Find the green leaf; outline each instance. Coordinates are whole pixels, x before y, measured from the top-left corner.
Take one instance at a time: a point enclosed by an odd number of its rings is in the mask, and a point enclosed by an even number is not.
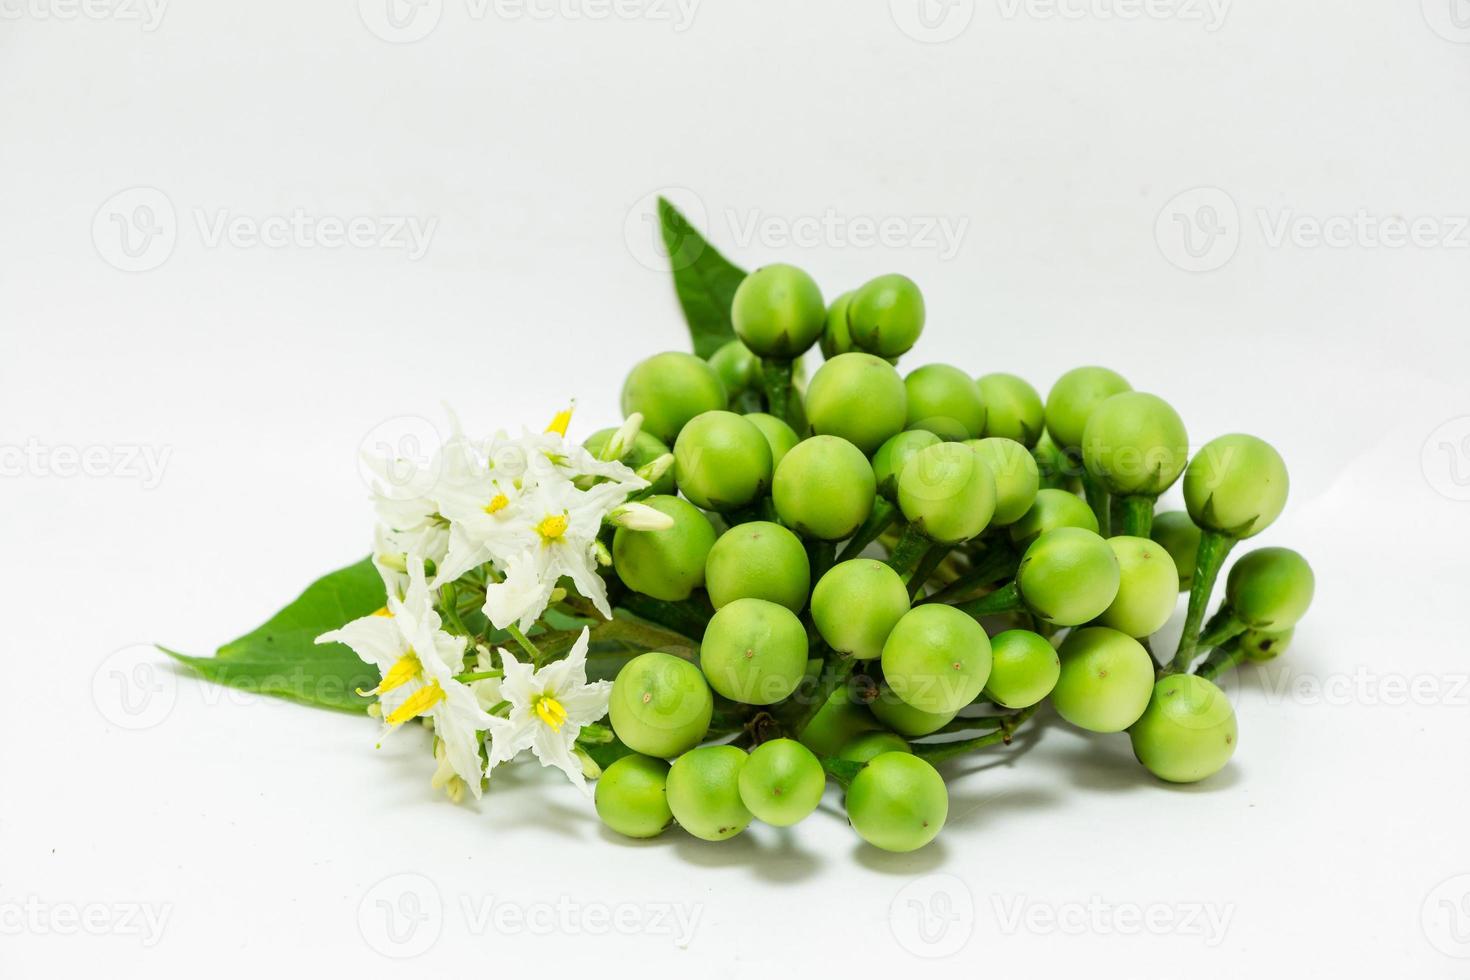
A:
[[[375,687],[380,673],[342,644],[315,644],[316,637],[384,607],[386,591],[369,558],[360,562],[331,573],[311,584],[298,598],[257,629],[221,647],[213,658],[193,657],[163,647],[159,649],[215,683],[337,710],[364,712],[372,700],[359,697],[354,691]]]
[[[735,338],[731,317],[731,307],[736,290],[747,273],[730,262],[714,248],[677,208],[661,196],[658,203],[662,235],[673,269],[675,290],[687,321],[696,355],[707,359],[724,344]]]

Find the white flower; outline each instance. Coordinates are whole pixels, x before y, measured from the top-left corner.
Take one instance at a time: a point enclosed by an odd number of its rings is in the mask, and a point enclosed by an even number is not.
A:
[[[427,716],[433,719],[435,735],[443,742],[443,758],[451,770],[479,797],[482,772],[478,732],[488,729],[492,719],[481,706],[473,689],[453,678],[463,659],[466,640],[443,631],[426,582],[422,562],[414,559],[408,566],[409,587],[402,599],[390,593],[386,608],[316,638],[318,643],[342,642],[366,662],[378,667],[382,676],[378,687],[360,694],[377,697],[387,732],[416,717]]]
[[[585,628],[565,659],[533,671],[529,664],[520,664],[508,650],[500,650],[504,674],[500,691],[511,706],[509,718],[492,718],[488,772],[529,748],[544,766],[560,768],[574,785],[590,794],[575,748],[576,739],[583,726],[599,721],[606,714],[612,685],[607,680],[588,684],[584,670],[590,635]]]

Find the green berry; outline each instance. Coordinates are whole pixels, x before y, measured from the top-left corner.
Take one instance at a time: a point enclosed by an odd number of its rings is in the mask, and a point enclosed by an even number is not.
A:
[[[958,711],[930,712],[916,708],[902,700],[885,685],[874,700],[868,706],[875,717],[894,732],[906,738],[917,738],[933,734],[953,720]]]
[[[1057,528],[1071,527],[1085,529],[1097,534],[1099,528],[1096,516],[1084,500],[1069,491],[1058,489],[1040,489],[1032,505],[1024,515],[1010,526],[1010,536],[1016,547],[1026,548],[1041,535]]]
[[[1031,453],[1037,462],[1042,488],[1080,491],[1080,478],[1083,468],[1080,462],[1067,456],[1053,441],[1049,433],[1044,431]]]
[[[665,601],[677,601],[688,598],[694,589],[703,585],[707,558],[716,541],[716,532],[709,520],[697,507],[682,499],[670,496],[653,496],[643,502],[672,518],[675,525],[664,530],[642,531],[620,526],[614,535],[612,551],[615,569],[622,582],[634,591]]]
[[[885,643],[881,657],[885,680],[894,693],[908,705],[933,714],[955,712],[974,701],[983,689],[991,671],[990,642],[984,630],[974,619],[953,607],[938,603],[915,607],[897,623]]]
[[[885,562],[858,558],[839,563],[825,573],[811,594],[811,618],[821,636],[834,651],[861,660],[871,660],[881,655],[884,644],[896,624],[910,609],[908,590],[902,578]]]
[[[987,413],[984,430],[984,436],[1012,439],[1030,448],[1035,447],[1045,431],[1045,416],[1043,402],[1034,387],[1016,375],[1004,373],[993,373],[979,377],[977,384]]]
[[[1006,526],[1022,518],[1030,509],[1039,490],[1039,472],[1035,459],[1023,444],[1007,438],[991,437],[967,442],[991,471],[996,483],[996,502],[991,524],[995,526]]]
[[[783,700],[795,690],[806,671],[808,646],[806,630],[793,612],[786,607],[760,599],[747,598],[735,600],[717,611],[708,624],[701,645],[700,664],[712,688],[726,698],[743,704],[766,705]]]
[[[744,417],[759,429],[765,437],[772,453],[773,468],[778,465],[784,457],[800,440],[798,436],[791,426],[784,421],[766,413],[751,413]]]
[[[963,443],[940,443],[918,452],[909,458],[899,478],[898,502],[905,518],[932,540],[942,543],[957,543],[977,536],[990,524],[996,505],[996,479],[975,449]]]
[[[1183,491],[1190,518],[1201,528],[1239,539],[1253,537],[1274,522],[1284,508],[1289,490],[1289,477],[1283,460],[1272,446],[1253,436],[1236,434],[1219,437],[1201,448],[1184,472]]]
[[[923,296],[917,285],[903,275],[889,274],[872,280],[856,291],[848,305],[847,316],[851,340],[857,348],[885,358],[897,357],[911,349],[919,338],[925,324],[925,306]]]
[[[1314,596],[1315,580],[1311,566],[1299,553],[1283,547],[1269,547],[1252,551],[1241,557],[1230,570],[1226,586],[1226,600],[1235,617],[1252,629],[1278,631],[1292,629],[1305,615]]]
[[[648,358],[634,367],[625,381],[621,401],[624,417],[639,411],[644,417],[644,430],[667,444],[671,444],[688,421],[703,412],[726,408],[728,396],[718,375],[707,362],[691,354],[680,352],[666,352]]]
[[[1093,532],[1078,528],[1058,528],[1040,535],[1027,549],[1021,560],[1016,579],[1022,599],[1035,615],[1055,626],[1076,626],[1100,616],[1117,597],[1120,581],[1119,561],[1106,541]]]
[[[697,745],[707,734],[713,710],[713,698],[704,676],[697,667],[685,660],[663,652],[649,652],[629,660],[617,674],[610,697],[609,720],[617,737],[636,752],[665,759],[674,757]]]
[[[1275,659],[1287,650],[1294,635],[1294,627],[1279,631],[1247,630],[1240,636],[1238,642],[1247,660],[1254,663],[1264,663]]]
[[[636,470],[669,453],[670,449],[660,440],[646,431],[640,430],[632,445],[619,460],[630,468]],[[594,457],[599,457],[609,441],[617,431],[616,427],[600,430],[587,438],[583,445]],[[647,492],[652,494],[669,495],[675,492],[674,472],[670,468]]]
[[[1199,527],[1194,524],[1187,513],[1180,511],[1159,513],[1154,518],[1150,534],[1152,539],[1168,551],[1178,570],[1180,591],[1188,591],[1192,583],[1201,534]]]
[[[858,733],[876,729],[878,725],[871,714],[863,707],[853,702],[849,689],[844,685],[833,691],[826,702],[797,737],[801,743],[820,756],[835,756],[846,743]]]
[[[1135,755],[1148,770],[1160,779],[1177,783],[1194,783],[1213,775],[1228,763],[1238,742],[1237,722],[1233,708],[1221,690],[1206,678],[1187,674],[1174,674],[1161,679],[1154,687],[1146,711],[1128,731]]]
[[[978,384],[963,370],[946,364],[930,364],[918,368],[908,374],[904,380],[907,397],[907,428],[928,430],[944,438],[959,440],[978,438],[984,430],[987,412]]]
[[[932,841],[943,827],[948,813],[948,795],[944,780],[930,764],[910,754],[891,752],[874,757],[855,777],[846,795],[846,807],[852,827],[865,841],[885,851],[906,852],[917,850]]]
[[[1070,632],[1060,648],[1061,665],[1059,678],[1051,697],[1053,706],[1064,719],[1082,729],[1100,733],[1123,731],[1139,719],[1148,704],[1154,684],[1155,664],[1149,654],[1136,639],[1106,627],[1090,627]]]
[[[1103,367],[1080,367],[1067,372],[1055,383],[1048,396],[1045,407],[1045,416],[1047,428],[1056,445],[1064,450],[1081,448],[1085,427],[1093,411],[1106,399],[1119,393],[1131,390],[1131,386],[1121,375]]]
[[[709,359],[709,364],[720,378],[728,396],[732,398],[748,390],[757,389],[762,385],[763,376],[760,361],[740,340],[732,340],[719,348]]]
[[[781,521],[805,537],[828,541],[839,541],[850,537],[867,518],[872,509],[877,490],[873,470],[866,457],[851,443],[835,436],[816,436],[800,443],[785,456],[775,473],[772,491],[774,504]]]
[[[1120,573],[1119,587],[1115,599],[1098,618],[1098,623],[1137,638],[1150,637],[1165,624],[1173,613],[1178,602],[1178,570],[1166,549],[1150,539],[1128,536],[1117,536],[1107,540],[1117,559]]]
[[[911,457],[920,451],[941,442],[940,436],[926,430],[909,430],[898,433],[885,442],[871,458],[879,493],[890,500],[896,500],[898,491],[898,480],[903,468]]]
[[[1175,483],[1184,470],[1189,458],[1188,436],[1182,419],[1168,403],[1154,395],[1140,392],[1122,392],[1107,399],[1096,407],[1087,420],[1082,439],[1084,467],[1111,493],[1122,496],[1138,495],[1156,497]]]
[[[742,802],[755,817],[770,825],[784,827],[798,823],[814,812],[821,800],[825,787],[825,776],[821,763],[811,751],[797,741],[783,738],[763,743],[751,752],[740,772],[738,786]]]
[[[799,538],[787,528],[771,522],[757,521],[734,526],[718,539],[709,554],[706,566],[705,582],[712,603],[717,610],[739,598],[756,598],[778,603],[797,613],[806,606],[810,585],[810,565],[807,553]]]
[[[854,352],[836,356],[822,365],[813,377],[807,389],[804,403],[809,423],[816,434],[839,436],[856,445],[865,455],[873,453],[888,439],[904,429],[906,413],[905,383],[891,364],[870,354]]]
[[[823,357],[829,360],[841,354],[850,352],[854,349],[848,325],[848,306],[854,293],[848,292],[839,296],[828,309],[823,332],[819,342]]]
[[[693,749],[675,760],[668,775],[667,796],[673,816],[684,829],[694,836],[709,841],[726,840],[739,834],[749,825],[753,816],[742,800],[738,780],[748,757],[744,751],[728,744]]]
[[[609,828],[622,835],[635,838],[650,838],[660,835],[672,821],[672,814],[665,794],[669,765],[661,759],[635,754],[621,757],[605,770],[596,783],[595,806],[599,817]]]
[[[765,493],[770,484],[773,468],[770,446],[762,432],[743,416],[722,410],[706,412],[692,419],[681,431],[674,447],[676,482],[684,494],[695,504],[706,509],[725,512],[741,508]]]
[[[991,639],[992,669],[984,693],[998,705],[1015,709],[1029,707],[1051,694],[1060,676],[1060,659],[1056,650],[1047,639],[1031,631],[1017,629],[1003,632]]]
[[[826,318],[826,307],[819,288],[813,279],[801,269],[785,264],[774,264],[757,270],[743,280],[735,293],[731,311],[733,326],[738,337],[756,356],[793,361],[811,347],[821,334]]]
[[[889,752],[912,753],[912,749],[906,740],[893,732],[876,731],[860,734],[847,743],[838,754],[839,759],[862,764],[868,762],[877,756]]]

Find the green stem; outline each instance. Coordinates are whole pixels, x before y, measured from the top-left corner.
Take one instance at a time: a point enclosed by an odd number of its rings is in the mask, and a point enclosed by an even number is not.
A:
[[[999,730],[1002,726],[1004,718],[999,716],[988,716],[984,717],[968,718],[958,717],[925,737],[966,732]]]
[[[1148,538],[1151,532],[1155,506],[1155,498],[1142,495],[1132,495],[1122,498],[1122,532],[1126,535]]]
[[[542,651],[522,632],[516,624],[511,624],[506,627],[506,632],[515,640],[518,645],[535,664],[541,664],[543,659]]]
[[[985,551],[972,568],[948,585],[927,597],[923,602],[948,602],[966,597],[974,589],[992,584],[998,580],[1013,577],[1019,560],[1006,545],[996,545],[993,549]]]
[[[1198,649],[1211,649],[1220,647],[1230,640],[1238,636],[1248,628],[1246,624],[1237,618],[1227,602],[1221,606],[1204,627],[1198,642]]]
[[[795,427],[791,418],[792,383],[793,371],[792,361],[772,358],[762,358],[762,368],[767,404],[769,413]]]
[[[1017,583],[1013,581],[1000,589],[974,601],[957,605],[956,608],[978,620],[983,617],[1021,611],[1025,608]]]
[[[485,671],[469,672],[455,675],[453,679],[458,682],[466,684],[484,680],[499,678],[503,676],[503,672],[496,670]]]
[[[891,525],[899,513],[894,503],[885,497],[879,496],[875,501],[869,516],[843,548],[835,560],[839,563],[856,557]]]
[[[1105,538],[1111,536],[1111,511],[1109,494],[1097,479],[1084,469],[1081,476],[1085,498],[1096,518],[1099,526],[1099,533]]]
[[[831,568],[835,561],[836,547],[834,542],[814,541],[808,543],[807,547],[810,570],[810,581],[817,582]]]
[[[1199,676],[1212,681],[1238,666],[1245,658],[1245,651],[1237,644],[1231,643],[1226,646],[1218,648],[1211,653],[1195,672]]]
[[[887,563],[901,576],[906,577],[911,573],[933,544],[914,524],[907,524]]]
[[[826,703],[834,691],[846,683],[856,667],[857,659],[829,650],[814,685],[810,689],[810,698],[805,700],[795,694],[787,703],[791,711],[783,721],[783,726],[793,738],[798,737]]]
[[[918,745],[914,747],[915,755],[931,763],[936,764],[986,746],[998,744],[1010,745],[1015,732],[1037,711],[1037,706],[1034,705],[1002,720],[998,730],[975,738],[929,745]]]
[[[702,638],[710,616],[690,599],[674,602],[656,599],[630,590],[619,597],[617,605],[637,616],[697,642]]]
[[[926,582],[953,549],[951,545],[935,543],[924,554],[918,563],[909,580],[908,589],[911,600],[922,591]]]
[[[1200,629],[1215,583],[1226,557],[1235,543],[1234,539],[1214,531],[1202,531],[1196,558],[1196,567],[1191,586],[1187,616],[1176,653],[1165,669],[1166,673],[1186,672],[1191,664],[1198,646]]]
[[[825,773],[844,789],[848,789],[859,772],[864,768],[864,764],[842,759],[827,757],[819,757]]]

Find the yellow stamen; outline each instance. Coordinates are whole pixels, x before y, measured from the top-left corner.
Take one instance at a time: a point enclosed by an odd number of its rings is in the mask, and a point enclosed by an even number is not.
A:
[[[357,690],[358,695],[365,697],[377,696],[402,686],[418,677],[423,667],[415,654],[411,649],[408,653],[398,659],[383,676],[379,684],[370,691]]]
[[[563,536],[569,526],[569,518],[564,514],[549,515],[536,525],[535,529],[541,536],[546,544]]]
[[[496,494],[484,508],[485,513],[493,515],[507,507],[510,502],[507,496],[503,494]]]
[[[386,722],[390,727],[394,727],[430,711],[447,696],[436,680],[414,692],[394,711],[386,717]]]
[[[574,406],[557,413],[545,431],[549,433],[555,433],[561,436],[565,437],[572,418]]]
[[[555,732],[559,732],[567,718],[567,713],[563,706],[554,698],[548,695],[544,695],[537,699],[534,709],[536,715]]]
[[[386,606],[375,611],[372,615],[380,617],[391,618],[393,614]]]

